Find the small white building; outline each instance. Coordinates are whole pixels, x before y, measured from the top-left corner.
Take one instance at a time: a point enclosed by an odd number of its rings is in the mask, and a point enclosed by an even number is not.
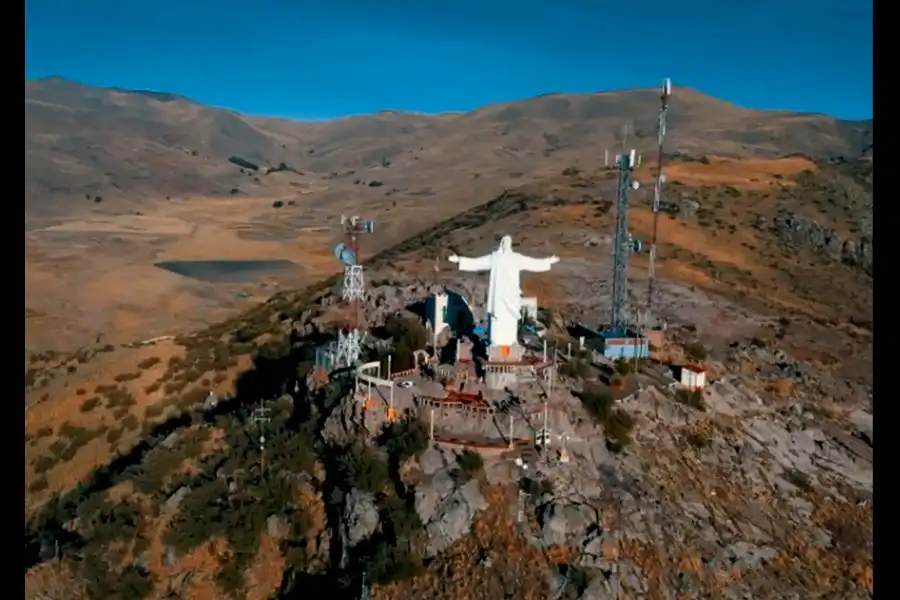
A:
[[[430,299],[430,304],[427,317],[430,324],[435,335],[440,335],[448,325],[446,321],[449,301],[448,295],[444,293],[435,293]]]
[[[697,365],[684,365],[681,369],[681,385],[688,389],[694,390],[703,389],[706,385],[706,371],[701,367]]]

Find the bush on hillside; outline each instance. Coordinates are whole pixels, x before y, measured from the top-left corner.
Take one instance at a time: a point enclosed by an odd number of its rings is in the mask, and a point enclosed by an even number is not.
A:
[[[381,492],[384,488],[389,479],[388,465],[379,451],[361,442],[340,447],[335,447],[328,453],[333,453],[336,458],[333,465],[336,486],[346,492],[356,488],[362,491],[374,494]]]
[[[427,342],[427,331],[420,321],[416,318],[399,314],[389,316],[385,324],[385,331],[393,340],[396,345],[404,345],[411,350],[423,349]]]
[[[552,484],[547,479],[532,479],[527,477],[520,480],[520,490],[526,494],[531,499],[533,504],[538,505],[541,501],[542,497],[547,494],[552,494],[553,490]]]
[[[585,379],[589,374],[589,366],[583,360],[571,360],[560,365],[559,366],[559,372],[561,375],[575,379]]]
[[[589,382],[584,385],[583,391],[580,394],[580,398],[585,409],[596,424],[602,424],[610,414],[614,401],[610,392],[604,387],[597,383]]]
[[[697,390],[678,389],[675,394],[676,401],[682,404],[701,411],[705,411],[707,409],[702,390],[696,389]]]
[[[604,432],[607,439],[607,445],[610,450],[614,452],[618,452],[624,449],[631,441],[630,434],[633,428],[634,422],[633,417],[621,409],[616,409],[610,413],[603,423]]]
[[[418,418],[410,416],[393,422],[385,426],[379,438],[379,445],[384,449],[393,465],[399,466],[409,458],[420,455],[428,446],[428,432],[425,425]]]
[[[227,159],[231,163],[242,168],[249,169],[255,171],[259,171],[259,166],[249,161],[238,156],[232,156]]]
[[[614,409],[614,401],[610,392],[598,384],[587,383],[580,395],[583,406],[595,423],[602,426],[607,439],[607,446],[614,452],[620,451],[630,443],[630,433],[633,427],[634,421],[630,415],[621,409]]]
[[[471,480],[483,470],[484,464],[482,456],[478,453],[472,450],[466,449],[457,456],[457,465],[451,472],[451,476],[459,486]]]
[[[626,376],[632,372],[633,363],[631,361],[623,359],[619,359],[615,361],[615,370],[618,374],[622,376]]]

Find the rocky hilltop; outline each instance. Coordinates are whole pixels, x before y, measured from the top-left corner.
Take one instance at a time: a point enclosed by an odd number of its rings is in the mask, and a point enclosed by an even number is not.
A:
[[[614,398],[602,392],[602,370],[583,353],[562,362],[561,379],[553,397],[553,441],[543,454],[518,451],[485,454],[432,442],[422,418],[404,417],[392,423],[364,412],[347,379],[322,384],[312,369],[313,349],[330,328],[336,306],[327,293],[311,301],[281,297],[269,305],[271,322],[287,335],[284,343],[268,342],[256,351],[255,366],[238,384],[233,399],[187,405],[135,449],[62,498],[33,522],[25,553],[34,557],[26,578],[36,590],[83,581],[85,597],[160,597],[174,593],[193,597],[267,597],[254,589],[270,589],[277,598],[301,597],[309,584],[354,598],[366,587],[373,598],[622,598],[801,598],[816,594],[868,599],[872,584],[872,448],[871,388],[837,379],[812,361],[799,360],[759,339],[737,339],[725,348],[703,346],[690,326],[668,331],[665,352],[702,358],[713,381],[703,392],[689,393],[659,378],[660,366],[650,362],[625,375],[627,392]],[[411,286],[383,285],[371,291],[382,315],[371,326],[387,326],[395,342],[418,336],[405,306],[427,289],[424,281]],[[182,340],[192,355],[204,352],[220,331]],[[53,558],[53,539],[62,540],[63,570],[38,561]],[[266,434],[264,456],[257,447],[260,426]],[[564,446],[569,461],[559,461]]]

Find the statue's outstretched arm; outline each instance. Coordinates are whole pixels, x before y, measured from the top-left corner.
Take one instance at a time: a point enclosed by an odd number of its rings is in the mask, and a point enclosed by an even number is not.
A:
[[[447,259],[451,262],[458,263],[460,271],[475,272],[490,270],[492,265],[491,254],[473,258],[457,256],[455,253]]]
[[[521,254],[517,254],[517,260],[520,270],[531,272],[545,272],[550,270],[553,264],[557,263],[560,258],[555,255],[547,258],[535,258],[527,256]]]

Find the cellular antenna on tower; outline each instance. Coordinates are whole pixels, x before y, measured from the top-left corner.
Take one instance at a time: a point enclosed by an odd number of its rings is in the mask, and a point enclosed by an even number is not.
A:
[[[335,358],[335,367],[350,367],[356,363],[360,354],[365,328],[362,312],[362,302],[365,296],[365,287],[363,269],[360,258],[360,236],[374,233],[374,222],[362,220],[357,216],[341,216],[341,224],[345,239],[333,249],[334,256],[344,264],[344,274],[342,286],[342,299],[351,306],[352,316],[346,324],[346,329],[339,330]]]
[[[671,95],[671,79],[665,78],[661,87],[661,106],[658,116],[658,143],[657,166],[652,205],[653,220],[652,225],[652,235],[649,252],[648,273],[648,286],[645,318],[641,320],[648,325],[652,318],[658,325],[660,320],[654,319],[655,281],[655,263],[659,216],[661,201],[662,186],[666,180],[663,172],[664,150],[664,143],[667,131],[667,120],[668,102]]]

